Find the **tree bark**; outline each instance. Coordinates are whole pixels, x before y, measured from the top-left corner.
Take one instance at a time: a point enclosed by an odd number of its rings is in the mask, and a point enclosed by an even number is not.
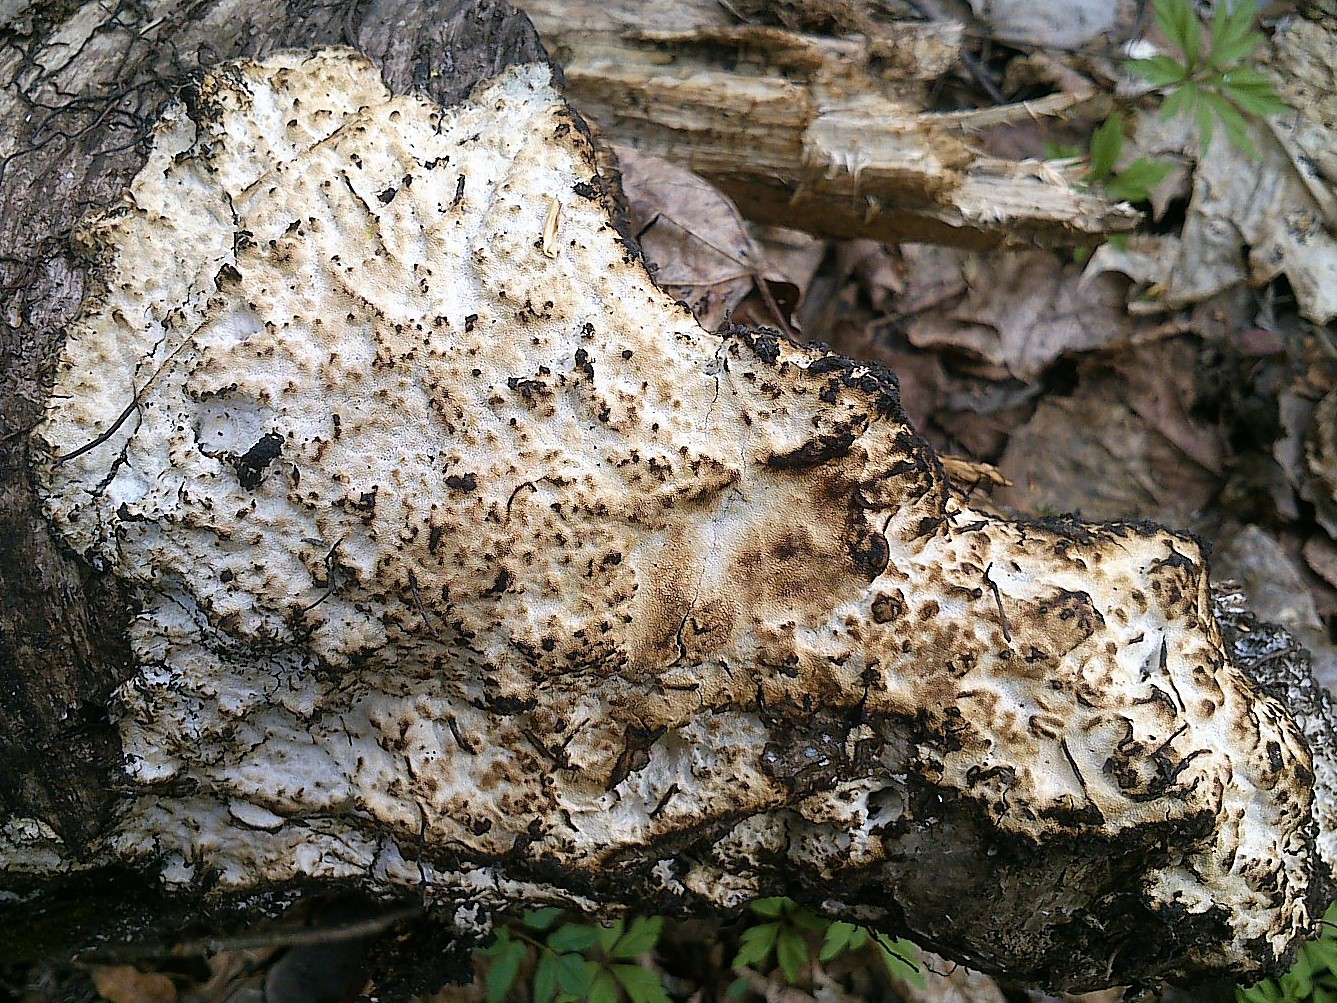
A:
[[[101,913],[151,928],[286,903],[302,888],[420,901],[467,940],[508,902],[727,914],[757,895],[789,894],[830,914],[882,926],[984,969],[1065,988],[1268,968],[1310,930],[1328,890],[1331,826],[1331,713],[1300,665],[1245,658],[1225,644],[1196,543],[1151,526],[1012,523],[953,498],[936,457],[905,422],[892,374],[753,330],[707,335],[654,288],[625,233],[585,125],[551,91],[553,72],[529,23],[502,2],[246,5],[214,0],[147,13],[132,5],[37,11],[3,29],[7,112],[0,244],[5,294],[0,672],[3,676],[0,859],[11,958],[105,934]]]

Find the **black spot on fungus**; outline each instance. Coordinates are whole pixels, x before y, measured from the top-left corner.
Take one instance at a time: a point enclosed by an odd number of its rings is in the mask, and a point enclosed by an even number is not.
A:
[[[742,331],[742,329],[736,329],[728,333],[739,333],[747,346],[763,361],[770,365],[774,365],[778,362],[780,353],[778,336],[761,332]]]
[[[575,354],[575,369],[586,374],[589,378],[593,379],[594,375],[594,368],[588,352],[583,348],[579,348]]]
[[[872,601],[871,610],[874,621],[880,624],[891,622],[905,615],[906,609],[906,604],[902,595],[898,592],[894,595],[880,594]]]
[[[471,472],[460,475],[451,475],[446,478],[445,482],[448,487],[456,491],[469,492],[474,492],[477,488],[477,482],[475,474]]]
[[[220,267],[214,278],[214,282],[217,289],[222,290],[225,285],[239,282],[242,276],[239,270],[231,264],[227,263]]]
[[[358,512],[363,514],[364,520],[368,518],[374,513],[379,487],[374,485],[369,491],[360,491],[356,500],[349,498],[341,499],[335,502],[339,507]]]
[[[388,204],[394,199],[397,194],[397,190],[392,187],[388,187],[379,193],[376,198],[383,204]]]
[[[595,186],[589,183],[581,181],[573,185],[573,190],[577,195],[590,200],[598,199],[599,193]]]
[[[853,431],[820,436],[787,453],[773,454],[767,458],[766,463],[770,468],[783,470],[808,468],[847,455],[856,437]]]
[[[517,377],[508,377],[507,382],[507,388],[518,393],[530,404],[534,404],[541,398],[551,397],[552,393],[551,389],[542,380],[524,379]]]
[[[241,486],[249,490],[257,487],[268,464],[279,456],[284,439],[276,433],[267,433],[245,453],[232,461]]]
[[[1266,749],[1269,761],[1269,767],[1273,773],[1278,773],[1283,769],[1284,761],[1280,746],[1276,741],[1271,741],[1267,743]]]
[[[850,360],[837,356],[825,356],[813,360],[806,369],[806,373],[811,376],[821,375],[828,373],[848,370],[851,366]]]

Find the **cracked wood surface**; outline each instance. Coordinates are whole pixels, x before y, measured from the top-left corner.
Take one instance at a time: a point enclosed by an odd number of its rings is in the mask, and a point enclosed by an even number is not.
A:
[[[1061,246],[1095,242],[1107,234],[1132,230],[1140,216],[1129,206],[1112,204],[1042,162],[1016,162],[985,155],[969,141],[973,133],[1000,122],[1064,114],[1099,95],[1072,94],[973,113],[927,113],[927,83],[955,66],[962,28],[951,22],[870,26],[871,35],[833,37],[808,35],[763,25],[739,25],[713,2],[627,4],[538,0],[525,8],[564,71],[571,102],[613,141],[670,158],[711,180],[757,222],[802,229],[825,237],[942,243],[966,247]]]

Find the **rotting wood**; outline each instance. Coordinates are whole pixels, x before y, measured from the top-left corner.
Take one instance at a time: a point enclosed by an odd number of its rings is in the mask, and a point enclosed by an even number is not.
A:
[[[975,247],[1086,245],[1134,227],[1141,216],[1126,204],[1115,204],[1075,184],[1076,176],[1039,161],[1011,161],[985,155],[969,142],[970,133],[1010,121],[1098,110],[1107,99],[1091,90],[975,112],[938,114],[923,111],[927,82],[955,65],[961,30],[950,23],[904,24],[885,37],[817,37],[766,26],[726,24],[718,5],[679,4],[669,30],[661,27],[659,6],[651,4],[639,15],[593,3],[538,0],[526,9],[564,71],[572,103],[616,142],[668,157],[711,180],[754,220],[838,238],[864,237],[890,242],[912,240]]]

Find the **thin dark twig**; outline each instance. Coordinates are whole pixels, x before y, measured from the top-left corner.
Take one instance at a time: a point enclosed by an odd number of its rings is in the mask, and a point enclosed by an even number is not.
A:
[[[398,908],[372,917],[324,927],[282,928],[231,937],[214,937],[174,942],[162,942],[92,950],[78,957],[81,963],[96,963],[106,960],[190,955],[278,947],[313,946],[363,939],[382,933],[399,921],[424,914],[422,907],[417,904]]]

